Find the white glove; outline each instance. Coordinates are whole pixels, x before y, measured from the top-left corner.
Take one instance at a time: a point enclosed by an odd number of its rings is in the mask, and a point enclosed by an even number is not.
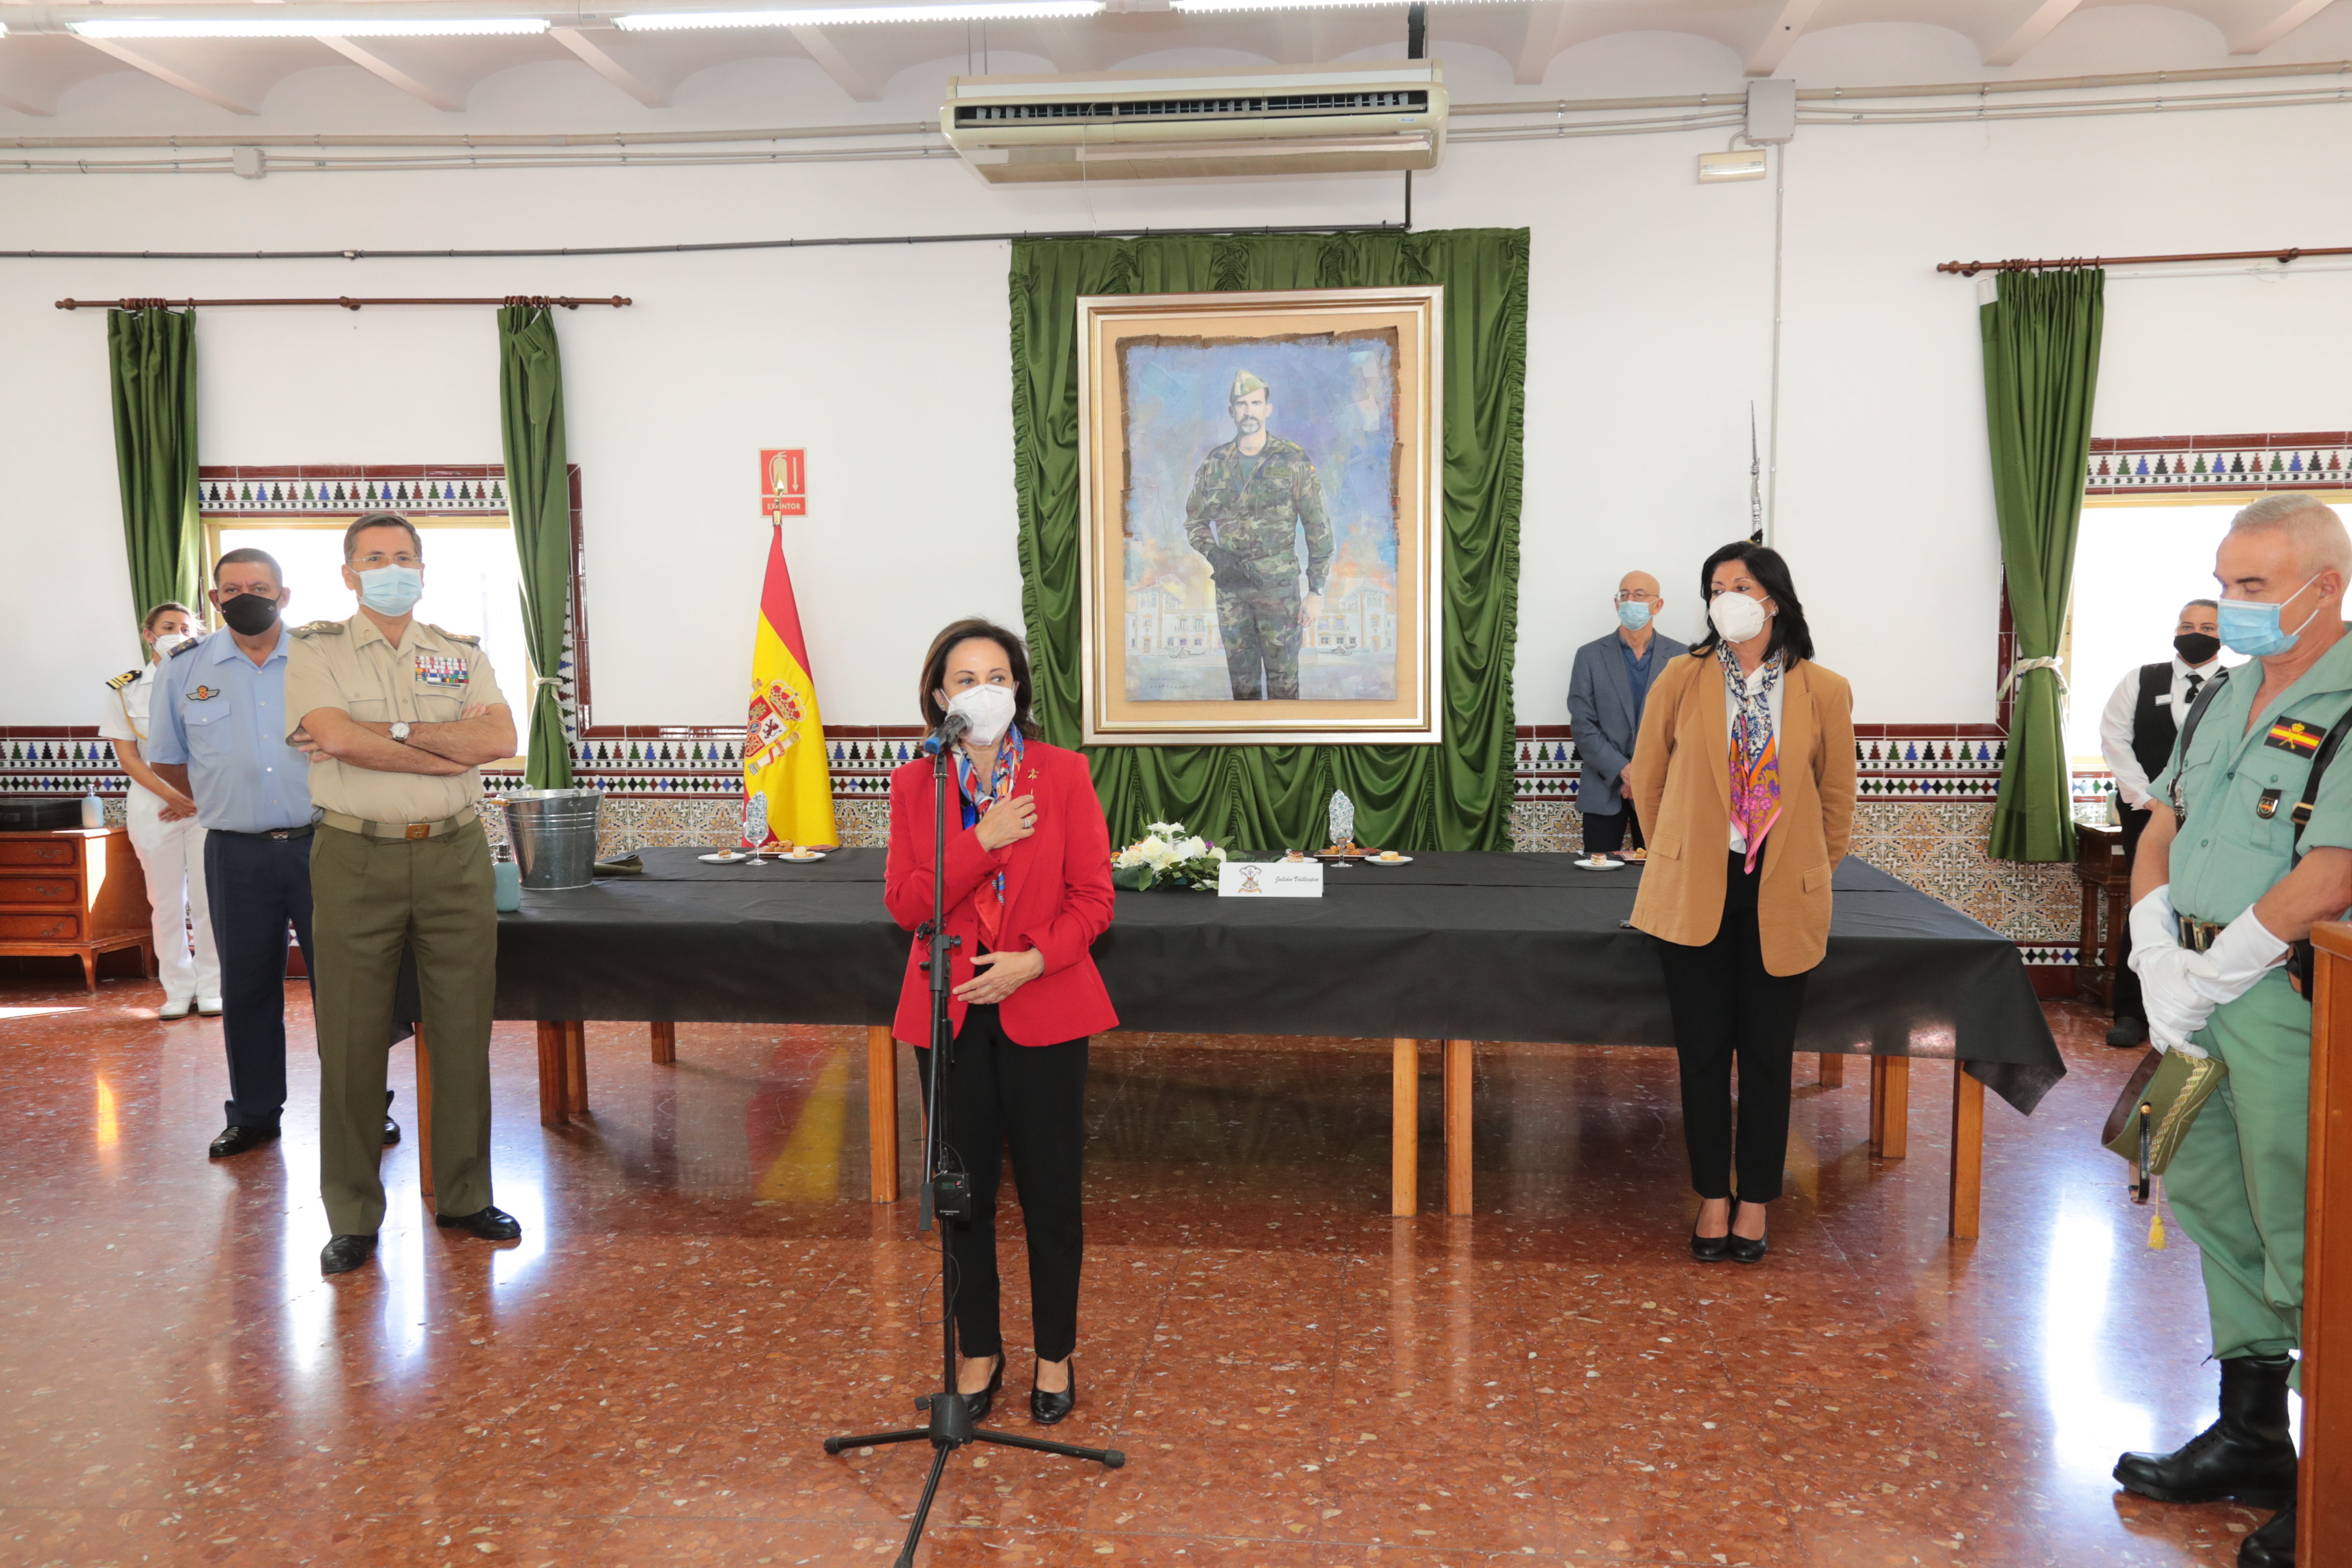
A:
[[[2137,973],[2144,954],[2150,954],[2179,946],[2177,918],[2166,884],[2132,905],[2127,922],[2133,952],[2129,965]]]
[[[2141,978],[2144,1007],[2149,1026],[2151,1041],[2159,1051],[2175,1050],[2200,1059],[2208,1054],[2192,1043],[2191,1037],[2204,1026],[2216,1005],[2203,991],[2199,981],[2210,982],[2216,971],[2208,956],[2177,945],[2143,952],[2135,949],[2132,966]]]
[[[2251,907],[2228,924],[2204,954],[2212,973],[2193,973],[2189,983],[2198,993],[2217,1006],[2240,998],[2286,956],[2290,945],[2267,931]]]

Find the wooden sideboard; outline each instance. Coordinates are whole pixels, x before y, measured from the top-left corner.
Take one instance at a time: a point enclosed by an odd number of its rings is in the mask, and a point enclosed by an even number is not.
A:
[[[95,993],[98,955],[127,947],[140,950],[143,976],[154,971],[150,907],[142,868],[124,827],[0,833],[0,956],[79,957],[89,989]]]
[[[2078,995],[2084,1000],[2112,1008],[2113,987],[2129,910],[2131,865],[2124,848],[2120,827],[2077,824],[2078,855],[2074,868],[2082,891],[2081,928],[2078,939]]]

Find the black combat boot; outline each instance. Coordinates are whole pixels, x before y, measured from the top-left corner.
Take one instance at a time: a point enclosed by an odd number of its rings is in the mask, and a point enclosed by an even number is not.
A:
[[[2255,1507],[2288,1508],[2294,1500],[2298,1464],[2288,1426],[2287,1394],[2293,1359],[2283,1356],[2274,1359],[2234,1358],[2221,1362],[2220,1417],[2212,1426],[2171,1454],[2126,1453],[2114,1470],[2114,1479],[2126,1489],[2164,1502],[2200,1503],[2233,1498]]]
[[[2296,1560],[2297,1525],[2295,1501],[2291,1498],[2285,1507],[2263,1526],[2245,1538],[2242,1543],[2237,1559],[2238,1568],[2294,1568]]]

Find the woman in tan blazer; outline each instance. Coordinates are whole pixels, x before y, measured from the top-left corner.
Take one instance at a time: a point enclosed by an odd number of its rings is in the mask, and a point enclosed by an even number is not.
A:
[[[1649,847],[1632,923],[1658,938],[1680,1060],[1685,1133],[1694,1185],[1703,1201],[1690,1244],[1698,1260],[1759,1261],[1766,1253],[1766,1205],[1781,1194],[1795,1033],[1808,973],[1823,957],[1831,913],[1832,873],[1848,845],[1856,791],[1849,683],[1812,661],[1812,643],[1785,563],[1774,550],[1740,542],[1717,551],[1703,566],[1700,586],[1711,623],[1706,636],[1667,667],[1650,693],[1628,777]],[[1731,1068],[1737,1057],[1740,1093],[1736,1152],[1733,1134]]]

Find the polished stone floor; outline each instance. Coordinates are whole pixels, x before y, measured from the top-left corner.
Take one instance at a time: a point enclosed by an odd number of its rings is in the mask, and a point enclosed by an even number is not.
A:
[[[1389,1058],[1384,1042],[1112,1036],[1096,1046],[1080,1408],[1054,1436],[1126,1450],[1120,1472],[1005,1451],[965,1454],[950,1468],[924,1563],[1449,1566],[1479,1563],[1864,1565],[2226,1564],[2257,1513],[2231,1506],[2170,1508],[2117,1495],[2106,1475],[2119,1448],[2177,1442],[2210,1416],[2194,1248],[2155,1250],[2095,1129],[2126,1067],[2086,1009],[2051,1007],[2073,1072],[2030,1121],[1990,1103],[1983,1239],[1944,1238],[1948,1067],[1918,1066],[1908,1160],[1868,1156],[1864,1079],[1801,1091],[1771,1257],[1756,1268],[1692,1264],[1670,1056],[1573,1046],[1482,1047],[1477,1060],[1477,1215],[1387,1218]],[[206,1162],[226,1085],[215,1022],[157,1022],[152,984],[110,980],[92,999],[58,966],[0,964],[0,1563],[675,1564],[888,1562],[929,1454],[904,1448],[824,1458],[823,1436],[905,1424],[936,1374],[935,1256],[908,1205],[866,1202],[861,1031],[682,1025],[675,1067],[651,1066],[642,1027],[591,1026],[593,1113],[562,1131],[540,1127],[530,1029],[502,1025],[496,1037],[498,1201],[524,1223],[522,1243],[498,1247],[436,1228],[418,1199],[414,1141],[384,1158],[394,1205],[376,1266],[322,1281],[306,996],[298,983],[287,1138],[233,1162]],[[1003,1426],[1028,1426],[1026,1351],[1014,1354]],[[1025,1343],[1025,1284],[1007,1269],[1008,1343]],[[1425,1060],[1425,1128],[1436,1131],[1435,1058]]]

